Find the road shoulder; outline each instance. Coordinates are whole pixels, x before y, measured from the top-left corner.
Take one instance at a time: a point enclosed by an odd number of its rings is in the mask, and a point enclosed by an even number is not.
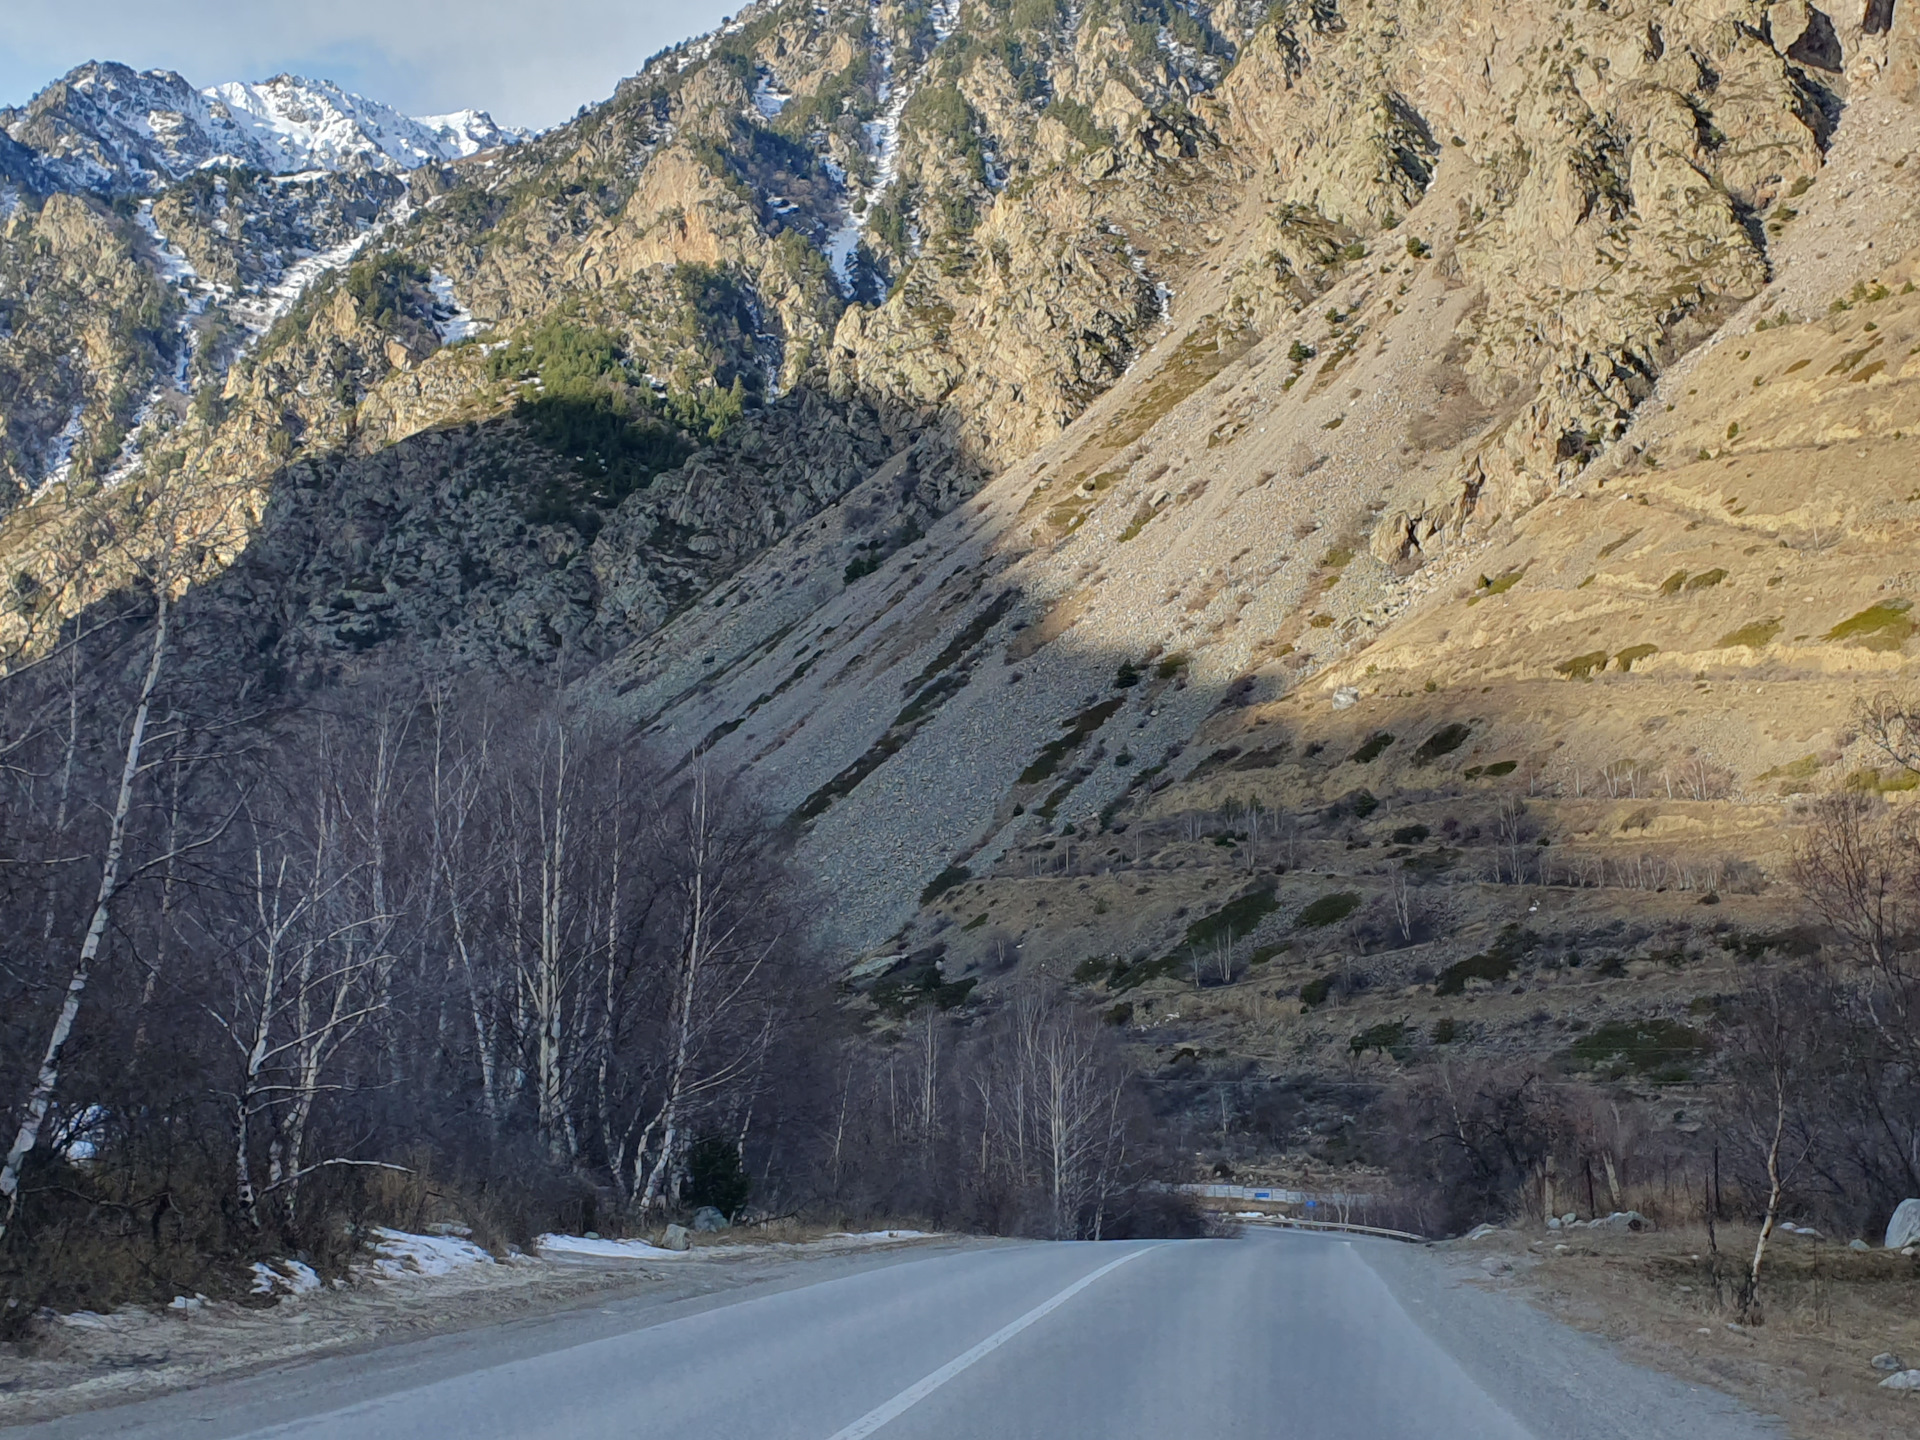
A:
[[[216,1389],[222,1414],[255,1415],[263,1425],[323,1411],[347,1398],[363,1399],[530,1355],[550,1352],[774,1291],[996,1242],[957,1237],[928,1237],[835,1248],[801,1245],[720,1248],[674,1262],[520,1258],[451,1275],[358,1285],[257,1308],[221,1304],[183,1312],[120,1311],[95,1323],[50,1325],[33,1344],[0,1350],[0,1427],[31,1426],[35,1436],[103,1436],[174,1413],[186,1421]]]
[[[1914,1299],[1920,1261],[1884,1250],[1855,1251],[1837,1241],[1781,1235],[1771,1247],[1762,1291],[1764,1324],[1736,1324],[1733,1297],[1754,1241],[1751,1229],[1721,1225],[1718,1255],[1704,1227],[1610,1233],[1584,1229],[1560,1234],[1502,1229],[1432,1249],[1470,1288],[1506,1290],[1563,1326],[1583,1333],[1640,1367],[1661,1370],[1691,1385],[1719,1390],[1752,1407],[1782,1416],[1791,1433],[1812,1440],[1910,1440],[1920,1425],[1920,1396],[1880,1388],[1885,1372],[1872,1368],[1874,1355],[1920,1355],[1920,1310]]]
[[[1785,1440],[1787,1425],[1708,1385],[1649,1367],[1647,1360],[1572,1327],[1529,1303],[1533,1297],[1476,1283],[1491,1279],[1481,1257],[1449,1246],[1414,1246],[1379,1240],[1355,1240],[1356,1253],[1384,1281],[1408,1314],[1525,1427],[1552,1440],[1614,1440],[1625,1434],[1686,1436],[1688,1440]]]

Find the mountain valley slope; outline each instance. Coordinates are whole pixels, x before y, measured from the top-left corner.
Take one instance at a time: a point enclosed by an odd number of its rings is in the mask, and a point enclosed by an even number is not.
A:
[[[1487,393],[1472,383],[1496,306],[1473,281],[1471,177],[1442,156],[1423,200],[1300,303],[1247,321],[1252,252],[1272,234],[1272,210],[1253,197],[1179,277],[1164,330],[1119,383],[1062,432],[863,578],[841,587],[847,514],[802,527],[584,683],[612,712],[753,777],[794,820],[802,853],[830,883],[856,981],[887,1013],[970,982],[988,993],[1035,970],[1078,983],[1143,1050],[1175,1111],[1233,1113],[1214,1143],[1239,1163],[1282,1148],[1289,1172],[1353,1159],[1355,1100],[1278,1101],[1309,1076],[1377,1084],[1415,1055],[1564,1058],[1681,1100],[1675,1123],[1695,1126],[1703,1061],[1702,998],[1738,991],[1750,958],[1805,944],[1782,879],[1806,798],[1839,787],[1902,803],[1912,779],[1859,732],[1861,705],[1906,685],[1914,442],[1915,118],[1896,52],[1885,69],[1870,51],[1815,168],[1778,179],[1767,206],[1739,223],[1765,240],[1691,297],[1631,375],[1591,454],[1548,443],[1573,354],[1587,383],[1609,324],[1619,358],[1645,311],[1598,311],[1584,336],[1538,327],[1531,340],[1550,384]],[[840,507],[885,513],[884,474]],[[1565,264],[1499,244],[1499,264]],[[1659,1026],[1676,1050],[1631,1054]]]
[[[318,180],[306,238],[263,261],[221,218],[258,179],[206,170],[126,206],[64,191],[11,202],[8,334],[10,470],[20,497],[0,529],[6,640],[29,651],[150,569],[157,493],[196,544],[196,660],[208,685],[298,686],[395,663],[567,669],[584,701],[758,787],[831,892],[834,941],[883,1011],[1037,970],[1080,983],[1186,1100],[1226,1093],[1251,1116],[1289,1075],[1383,1076],[1415,1045],[1489,1056],[1560,1053],[1605,1024],[1674,1023],[1794,922],[1778,881],[1802,796],[1845,784],[1902,802],[1909,781],[1854,732],[1860,702],[1906,683],[1915,500],[1920,19],[1906,0],[1831,15],[1801,3],[1104,5],[847,3],[764,5],[651,63],[582,119],[503,151]],[[282,282],[295,251],[345,254],[260,327],[194,343],[223,357],[131,423],[194,291],[160,278],[153,234],[235,291]],[[48,488],[50,449],[82,410],[93,462]],[[1300,1127],[1250,1118],[1238,1144],[1284,1149]],[[1304,1142],[1316,1164],[1352,1159],[1350,1125]],[[31,317],[78,312],[85,286],[113,297],[67,333]]]

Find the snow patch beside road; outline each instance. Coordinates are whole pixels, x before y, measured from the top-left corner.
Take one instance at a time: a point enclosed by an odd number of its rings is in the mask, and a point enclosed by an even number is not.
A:
[[[498,1264],[493,1256],[463,1235],[418,1234],[377,1226],[368,1233],[375,1237],[371,1260],[353,1267],[354,1272],[380,1282],[441,1278],[479,1266]],[[284,1258],[271,1262],[255,1262],[250,1268],[254,1278],[250,1292],[256,1295],[283,1294],[294,1299],[323,1290],[326,1284],[311,1266],[297,1259]],[[199,1308],[179,1297],[172,1308]],[[334,1289],[344,1288],[345,1279],[336,1279]]]
[[[664,1260],[711,1259],[805,1251],[828,1251],[910,1240],[939,1238],[937,1233],[905,1229],[892,1229],[863,1232],[836,1232],[812,1241],[760,1241],[711,1243],[683,1251],[670,1250],[641,1239],[607,1239],[596,1236],[543,1234],[534,1241],[534,1248],[542,1257],[567,1257],[585,1259]]]
[[[370,1268],[378,1278],[389,1280],[445,1276],[472,1266],[497,1264],[492,1255],[468,1239],[457,1235],[420,1235],[376,1226],[372,1232],[376,1237],[375,1256]]]
[[[283,1259],[273,1266],[261,1261],[250,1266],[255,1279],[250,1290],[254,1294],[272,1294],[279,1290],[296,1297],[322,1289],[323,1283],[317,1273],[309,1266],[299,1260]],[[186,1297],[177,1297],[168,1307],[181,1309],[196,1308]]]
[[[639,1239],[611,1240],[596,1236],[588,1237],[544,1233],[535,1240],[534,1247],[541,1255],[559,1255],[614,1259],[686,1259],[693,1255],[692,1251],[672,1251]]]

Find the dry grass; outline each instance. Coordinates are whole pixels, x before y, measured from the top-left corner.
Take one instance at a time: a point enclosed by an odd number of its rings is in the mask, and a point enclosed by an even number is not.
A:
[[[1852,1252],[1839,1243],[1780,1238],[1771,1249],[1761,1288],[1762,1324],[1734,1328],[1737,1280],[1752,1251],[1756,1232],[1745,1225],[1721,1225],[1715,1251],[1702,1224],[1635,1234],[1579,1230],[1557,1234],[1535,1228],[1447,1246],[1463,1263],[1469,1256],[1489,1275],[1500,1268],[1485,1261],[1502,1254],[1515,1264],[1503,1283],[1519,1284],[1558,1318],[1618,1342],[1630,1358],[1731,1393],[1757,1408],[1784,1416],[1796,1435],[1831,1440],[1889,1440],[1912,1436],[1920,1425],[1920,1396],[1878,1389],[1883,1374],[1871,1368],[1871,1357],[1889,1351],[1920,1365],[1920,1260],[1880,1251]]]

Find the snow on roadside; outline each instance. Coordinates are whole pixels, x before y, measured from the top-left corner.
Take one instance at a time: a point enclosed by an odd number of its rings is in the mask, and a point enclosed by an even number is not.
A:
[[[813,1241],[772,1241],[724,1242],[676,1252],[640,1239],[615,1240],[598,1237],[544,1234],[535,1239],[533,1250],[543,1257],[661,1261],[841,1249],[906,1240],[938,1238],[937,1233],[903,1229],[890,1229],[864,1232],[835,1232]]]
[[[534,1249],[541,1255],[562,1255],[612,1259],[685,1259],[695,1255],[693,1251],[673,1251],[638,1239],[612,1240],[596,1237],[574,1236],[548,1233],[540,1236],[534,1241]]]
[[[387,1280],[444,1276],[471,1266],[496,1264],[493,1256],[470,1240],[458,1235],[421,1235],[375,1226],[372,1232],[376,1237],[375,1256],[369,1268],[376,1277]]]
[[[378,1282],[440,1278],[476,1267],[497,1264],[493,1256],[460,1234],[418,1234],[376,1226],[370,1232],[375,1238],[371,1259],[352,1268]],[[325,1283],[312,1267],[298,1259],[284,1258],[271,1262],[256,1262],[249,1267],[254,1278],[250,1292],[256,1295],[284,1294],[295,1299],[325,1289]],[[172,1308],[187,1309],[199,1308],[181,1298]],[[336,1280],[333,1288],[343,1288],[345,1280]]]
[[[376,1226],[368,1232],[375,1240],[372,1259],[353,1266],[354,1276],[379,1286],[408,1281],[465,1281],[461,1294],[480,1294],[499,1284],[547,1284],[580,1265],[600,1261],[632,1261],[773,1259],[844,1251],[898,1242],[942,1238],[939,1232],[899,1229],[832,1233],[814,1240],[709,1244],[683,1251],[668,1250],[644,1240],[544,1234],[532,1244],[533,1257],[514,1253],[504,1264],[461,1234],[419,1234]],[[210,1316],[234,1308],[197,1294],[177,1296],[163,1308],[125,1306],[109,1314],[84,1310],[46,1316],[52,1322],[75,1329],[118,1333],[148,1325],[166,1317]],[[340,1291],[349,1298],[358,1287],[345,1277],[326,1283],[308,1263],[289,1257],[251,1265],[253,1295],[297,1299]],[[409,1289],[384,1292],[397,1298],[416,1292]],[[249,1312],[261,1321],[272,1311]]]
[[[832,1240],[877,1241],[928,1238],[937,1238],[938,1232],[927,1232],[916,1230],[899,1229],[863,1232],[838,1232],[828,1237]]]
[[[311,1267],[296,1259],[282,1259],[274,1265],[256,1261],[250,1268],[254,1278],[251,1288],[253,1294],[271,1294],[279,1290],[295,1297],[321,1290],[323,1283],[318,1275]],[[192,1309],[185,1297],[177,1297],[169,1308]]]

